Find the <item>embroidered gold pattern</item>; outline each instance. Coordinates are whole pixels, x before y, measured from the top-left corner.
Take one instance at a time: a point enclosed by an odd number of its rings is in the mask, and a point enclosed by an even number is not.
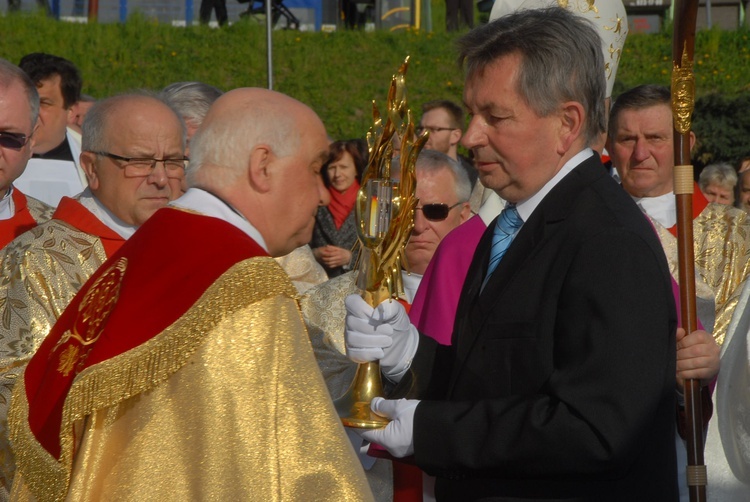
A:
[[[63,351],[60,355],[59,360],[57,371],[67,377],[71,372],[74,368],[78,360],[79,352],[79,348],[72,345],[68,345]]]
[[[66,330],[52,350],[53,355],[61,347],[73,340],[77,342],[83,347],[87,347],[95,343],[99,338],[103,330],[103,325],[113,310],[119,298],[119,292],[127,265],[127,258],[120,258],[109,269],[99,276],[86,293],[80,303],[78,313],[71,330]],[[58,371],[65,376],[69,375],[75,365],[78,365],[78,372],[82,369],[90,349],[82,353],[77,347],[74,352],[66,348],[60,356]]]

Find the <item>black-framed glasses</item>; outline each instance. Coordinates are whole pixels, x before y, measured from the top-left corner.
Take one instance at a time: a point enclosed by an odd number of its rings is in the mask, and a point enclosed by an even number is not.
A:
[[[414,208],[417,210],[421,210],[425,218],[430,221],[442,221],[446,219],[453,208],[460,206],[464,202],[458,202],[451,206],[443,203],[426,204],[420,207]]]
[[[446,130],[451,131],[459,128],[451,127],[440,127],[422,126],[418,126],[415,130],[417,134],[421,134],[422,132],[426,130],[433,134],[437,132],[446,131]]]
[[[0,131],[0,146],[4,148],[15,149],[20,149],[28,143],[29,138],[26,134],[3,131]]]
[[[149,176],[155,168],[157,163],[163,163],[168,178],[181,178],[184,174],[184,170],[189,159],[187,157],[156,159],[158,158],[148,158],[126,157],[107,152],[93,151],[91,153],[109,158],[123,163],[126,177],[142,177]]]

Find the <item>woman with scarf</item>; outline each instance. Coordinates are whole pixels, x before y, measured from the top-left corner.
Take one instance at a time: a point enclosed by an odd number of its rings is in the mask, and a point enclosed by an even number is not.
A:
[[[326,207],[320,207],[317,212],[316,221],[310,246],[316,259],[325,269],[329,277],[336,277],[351,269],[356,262],[357,254],[353,249],[357,239],[357,224],[355,220],[354,207],[362,173],[366,165],[366,159],[358,139],[332,142],[328,159],[322,170],[323,180],[330,193],[330,204]]]

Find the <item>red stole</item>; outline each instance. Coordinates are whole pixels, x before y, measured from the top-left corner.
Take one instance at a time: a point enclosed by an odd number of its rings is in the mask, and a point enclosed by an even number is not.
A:
[[[353,183],[345,192],[341,193],[334,189],[329,189],[331,200],[328,206],[328,208],[333,218],[336,228],[340,229],[346,219],[353,209],[356,201],[357,193],[360,187],[359,183],[355,179]]]
[[[64,196],[53,214],[52,218],[60,220],[83,232],[99,238],[101,242],[107,257],[111,257],[124,244],[125,239],[107,226],[80,203],[76,200]]]
[[[14,207],[14,215],[10,218],[6,220],[0,220],[0,249],[3,248],[14,239],[23,233],[37,226],[37,223],[32,216],[28,208],[26,197],[21,191],[14,187],[11,195]]]
[[[700,190],[697,184],[694,181],[694,187],[692,197],[692,201],[693,221],[702,213],[702,211],[706,208],[708,204],[707,200]],[[668,231],[677,238],[677,224],[669,228]]]
[[[235,264],[248,258],[267,255],[265,251],[246,234],[225,221],[165,207],[158,211],[89,279],[64,312],[30,362],[24,375],[30,427],[36,438],[51,455],[59,460],[61,452],[60,433],[63,406],[69,390],[77,374],[84,369],[133,349],[160,333],[185,313],[215,280]],[[85,337],[93,328],[87,316],[79,316],[79,309],[88,293],[101,290],[91,288],[102,277],[100,287],[117,282],[117,288],[108,288],[115,293],[105,297],[109,309],[93,339]],[[86,356],[75,361],[67,375],[60,369],[63,365],[65,352],[80,348],[88,351]],[[57,344],[74,329],[92,344],[84,347],[73,337]],[[128,260],[124,267],[116,268],[124,259]]]

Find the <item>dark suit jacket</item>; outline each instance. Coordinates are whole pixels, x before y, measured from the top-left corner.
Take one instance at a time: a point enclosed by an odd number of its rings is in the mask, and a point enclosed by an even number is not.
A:
[[[667,264],[655,232],[628,195],[604,171],[597,155],[583,162],[557,184],[526,221],[483,291],[479,292],[488,264],[494,223],[489,226],[476,251],[460,298],[451,347],[441,346],[423,335],[412,366],[412,376],[400,385],[423,399],[415,413],[414,440],[416,465],[436,477],[437,500],[509,500],[676,501],[677,491],[674,439],[676,315]]]

